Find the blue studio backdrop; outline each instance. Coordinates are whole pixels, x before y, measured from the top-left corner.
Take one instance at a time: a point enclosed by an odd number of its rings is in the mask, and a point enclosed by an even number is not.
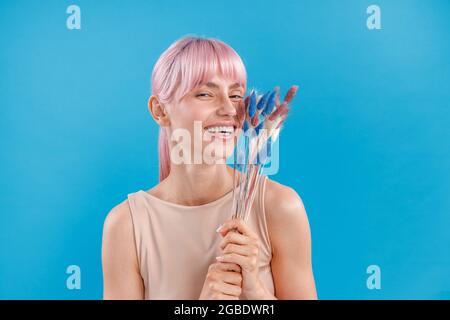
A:
[[[239,53],[247,67],[248,85],[268,90],[279,84],[284,93],[293,83],[301,86],[280,137],[279,171],[271,178],[295,189],[302,198],[311,224],[314,272],[319,299],[450,299],[450,149],[450,43],[449,38],[450,2],[445,0],[308,1],[80,1],[0,1],[0,299],[102,299],[101,242],[103,222],[110,209],[125,199],[128,193],[151,188],[158,182],[157,127],[147,111],[151,71],[159,55],[175,40],[188,34],[216,37],[228,43]],[[80,272],[80,288],[67,286],[74,265]],[[371,270],[377,270],[380,282],[376,288],[370,286]],[[70,24],[73,6],[79,9],[79,25]]]

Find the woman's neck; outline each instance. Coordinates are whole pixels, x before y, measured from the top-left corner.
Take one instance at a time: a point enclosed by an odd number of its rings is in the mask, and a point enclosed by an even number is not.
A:
[[[158,196],[164,200],[182,205],[193,206],[202,205],[216,200],[232,190],[233,186],[233,170],[225,164],[205,165],[194,164],[190,165],[177,165],[171,166],[171,170],[169,176],[160,183],[160,188]]]

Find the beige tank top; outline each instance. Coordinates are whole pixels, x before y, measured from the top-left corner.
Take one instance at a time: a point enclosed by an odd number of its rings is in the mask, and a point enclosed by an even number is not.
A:
[[[232,199],[232,190],[215,201],[200,206],[186,206],[164,201],[142,190],[132,193],[128,194],[128,199],[130,206],[140,271],[145,287],[145,299],[165,299],[172,300],[181,299],[194,300],[199,298],[209,266],[216,261],[215,257],[221,254],[219,246],[222,237],[215,231],[219,225],[231,218]],[[264,193],[267,176],[262,176],[256,191],[255,198],[247,223],[250,228],[259,236],[260,244],[259,274],[261,280],[269,291],[274,295],[274,287],[271,269],[272,250],[268,233],[264,208]],[[242,293],[240,299],[247,299]]]

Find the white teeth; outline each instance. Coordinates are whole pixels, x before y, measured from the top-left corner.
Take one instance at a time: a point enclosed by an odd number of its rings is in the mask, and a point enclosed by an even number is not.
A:
[[[207,128],[207,131],[211,133],[222,133],[229,134],[233,133],[234,129],[234,127],[232,126],[214,126],[216,127],[211,127]]]

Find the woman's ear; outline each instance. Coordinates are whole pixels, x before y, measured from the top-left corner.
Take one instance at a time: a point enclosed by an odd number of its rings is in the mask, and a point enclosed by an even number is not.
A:
[[[169,126],[170,122],[168,114],[165,107],[158,99],[155,95],[151,95],[148,101],[148,106],[150,113],[155,121],[160,125],[163,126]]]

